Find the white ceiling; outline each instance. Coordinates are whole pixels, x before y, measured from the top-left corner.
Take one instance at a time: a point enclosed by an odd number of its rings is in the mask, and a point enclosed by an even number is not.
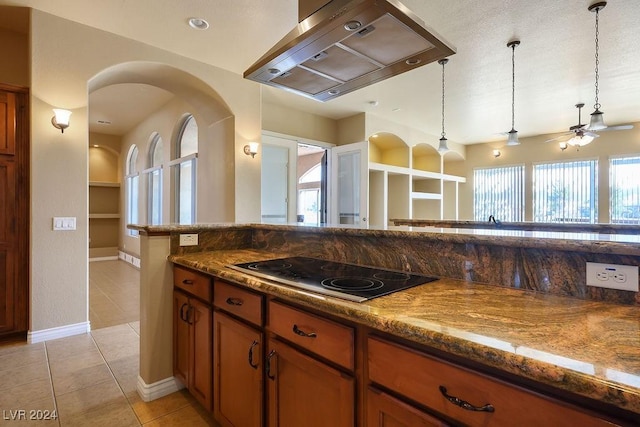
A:
[[[403,0],[401,1],[458,50],[446,67],[446,128],[448,139],[465,144],[506,139],[498,134],[511,128],[511,50],[505,46],[510,39],[519,38],[522,43],[516,50],[516,128],[522,136],[562,132],[577,122],[576,102],[585,102],[583,122],[587,120],[594,104],[594,33],[595,15],[586,9],[594,0]],[[66,0],[0,0],[0,4],[33,7],[58,16],[130,38],[240,74],[297,24],[297,0],[112,0],[108,1]],[[270,87],[264,87],[264,102],[279,103],[335,119],[366,111],[435,135],[440,136],[441,70],[439,64],[430,64],[328,102],[322,103]],[[637,49],[640,6],[639,0],[610,0],[600,15],[600,101],[608,125],[640,121],[640,54]],[[205,31],[192,30],[187,24],[187,19],[194,16],[206,19],[212,27]],[[90,99],[92,111],[98,105],[107,114],[106,93]],[[155,109],[167,100],[161,95],[146,108]],[[370,101],[379,101],[375,108]]]

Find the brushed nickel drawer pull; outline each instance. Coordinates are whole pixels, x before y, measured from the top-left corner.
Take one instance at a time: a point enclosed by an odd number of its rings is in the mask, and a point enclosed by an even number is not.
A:
[[[271,350],[267,357],[266,364],[266,374],[269,379],[274,380],[275,380],[275,375],[271,375],[271,362],[272,358],[276,355],[276,351],[275,350]]]
[[[194,281],[190,279],[185,279],[181,282],[185,285],[193,285],[194,283]]]
[[[300,329],[298,327],[295,323],[293,326],[293,332],[296,334],[300,336],[312,338],[316,338],[317,336],[317,334],[313,332],[307,333]]]
[[[490,404],[486,404],[480,407],[475,406],[457,397],[452,396],[447,394],[447,390],[444,386],[440,385],[439,389],[442,395],[450,402],[466,410],[472,411],[485,412],[489,412],[493,413],[496,409]]]
[[[251,345],[249,349],[248,358],[249,364],[252,368],[257,369],[259,365],[257,364],[258,363],[254,364],[253,359],[253,348],[259,344],[257,340],[254,340]]]
[[[242,306],[243,304],[243,300],[239,298],[235,298],[229,297],[226,299],[226,303],[229,305],[238,306]]]

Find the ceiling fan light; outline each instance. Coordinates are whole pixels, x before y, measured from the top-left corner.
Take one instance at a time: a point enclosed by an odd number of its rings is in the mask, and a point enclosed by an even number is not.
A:
[[[591,131],[596,131],[601,130],[607,128],[607,126],[604,122],[603,117],[603,112],[602,112],[598,109],[596,109],[592,114],[591,112],[591,117],[590,124],[588,128]]]
[[[568,141],[566,142],[570,145],[573,146],[582,147],[587,145],[593,141],[595,137],[588,135],[576,135]]]
[[[449,149],[447,145],[447,138],[444,137],[444,136],[440,138],[439,143],[438,152],[443,153],[444,153],[450,150]]]
[[[508,139],[506,145],[509,146],[513,146],[520,145],[520,143],[518,139],[518,132],[514,129],[512,128],[508,133]]]

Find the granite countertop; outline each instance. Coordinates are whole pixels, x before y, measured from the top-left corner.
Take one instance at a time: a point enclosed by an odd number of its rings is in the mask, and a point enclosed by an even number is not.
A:
[[[194,233],[212,230],[231,229],[256,229],[303,232],[312,234],[327,235],[335,234],[356,236],[383,237],[399,237],[411,239],[422,239],[427,238],[446,242],[491,244],[526,248],[536,248],[596,253],[640,256],[640,234],[604,234],[593,232],[536,231],[500,229],[431,227],[391,226],[386,227],[338,226],[327,225],[319,226],[306,226],[295,224],[278,225],[266,224],[253,224],[221,223],[214,224],[178,225],[174,224],[154,226],[129,224],[127,227],[148,235],[178,233]]]
[[[185,255],[170,255],[169,260],[177,264],[193,268],[265,293],[346,319],[525,378],[597,400],[640,414],[640,314],[638,307],[610,304],[466,282],[447,278],[361,303],[306,292],[248,275],[226,267],[231,264],[289,256],[291,254],[267,252],[253,249],[202,252]]]

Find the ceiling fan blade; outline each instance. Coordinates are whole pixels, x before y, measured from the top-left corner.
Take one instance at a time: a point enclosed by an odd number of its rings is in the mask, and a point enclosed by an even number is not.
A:
[[[591,137],[596,138],[600,136],[599,134],[593,132],[585,131],[584,133],[583,131],[583,136],[589,136]]]
[[[626,124],[628,125],[607,126],[606,128],[599,130],[599,132],[605,131],[620,130],[628,130],[633,128],[634,126],[630,124]]]
[[[544,143],[546,143],[553,142],[562,140],[563,139],[570,139],[566,137],[569,135],[567,134],[566,134],[544,141]]]

